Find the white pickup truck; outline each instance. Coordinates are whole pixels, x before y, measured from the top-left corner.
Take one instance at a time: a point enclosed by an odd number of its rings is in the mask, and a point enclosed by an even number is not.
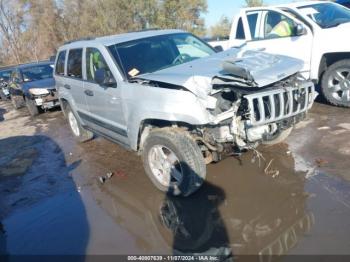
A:
[[[298,58],[304,61],[303,76],[320,84],[320,88],[323,95],[328,102],[334,105],[339,106],[350,107],[350,10],[340,5],[330,2],[318,1],[292,3],[273,7],[258,7],[241,9],[240,13],[234,17],[229,40],[225,41],[208,43],[217,49],[226,49],[246,44],[246,48],[251,49],[261,49],[271,53],[286,55]]]

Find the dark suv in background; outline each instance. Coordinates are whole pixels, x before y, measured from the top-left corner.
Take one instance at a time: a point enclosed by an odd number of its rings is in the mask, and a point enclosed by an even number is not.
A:
[[[11,75],[13,68],[9,67],[2,67],[4,68],[0,68],[0,98],[3,100],[10,98],[9,90],[8,89],[8,85]]]
[[[26,105],[31,115],[34,116],[38,114],[42,110],[46,110],[60,105],[56,94],[55,81],[53,77],[53,63],[49,61],[41,61],[43,62],[24,64],[18,66],[12,71],[9,87],[9,92],[13,106],[17,109],[25,105]]]

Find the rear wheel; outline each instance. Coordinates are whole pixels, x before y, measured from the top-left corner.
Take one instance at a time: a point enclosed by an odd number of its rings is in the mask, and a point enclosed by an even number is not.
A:
[[[347,60],[342,60],[337,62],[333,64],[327,69],[322,78],[321,86],[321,90],[324,97],[330,104],[337,106],[350,107],[350,59],[345,59]]]
[[[85,142],[91,140],[93,137],[93,133],[90,131],[89,131],[82,127],[75,115],[71,109],[69,105],[66,105],[65,109],[68,122],[69,125],[72,132],[76,139],[80,142]]]
[[[144,167],[147,174],[156,187],[162,191],[175,195],[188,196],[197,190],[202,184],[206,175],[206,167],[202,153],[198,146],[186,133],[172,130],[170,129],[161,129],[151,132],[145,141],[142,156]]]
[[[25,100],[27,108],[31,116],[35,116],[39,114],[39,109],[37,105],[36,106],[35,101],[29,98],[28,98]]]

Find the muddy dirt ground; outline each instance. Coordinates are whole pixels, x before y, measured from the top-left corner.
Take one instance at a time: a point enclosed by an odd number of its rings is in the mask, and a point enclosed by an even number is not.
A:
[[[175,254],[317,254],[350,254],[350,117],[349,110],[316,103],[306,121],[298,125],[285,143],[272,147],[258,147],[264,158],[256,158],[254,152],[249,152],[238,158],[228,158],[219,163],[208,165],[207,183],[195,194],[187,198],[175,198],[166,196],[154,187],[144,173],[140,157],[102,138],[97,138],[85,144],[78,144],[73,138],[61,111],[51,111],[32,119],[24,108],[15,112],[9,102],[0,101],[0,254]],[[114,176],[102,185],[97,178],[113,171]]]

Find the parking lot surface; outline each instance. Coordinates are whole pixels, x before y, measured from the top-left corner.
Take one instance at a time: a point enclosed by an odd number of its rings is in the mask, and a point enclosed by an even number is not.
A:
[[[51,111],[32,119],[24,108],[15,112],[10,102],[0,101],[0,254],[169,254],[329,254],[350,254],[350,117],[349,110],[316,103],[306,121],[298,125],[285,143],[270,147],[259,147],[256,152],[248,152],[238,157],[230,157],[219,163],[208,165],[207,181],[198,192],[186,199],[166,196],[155,188],[144,173],[140,157],[102,138],[97,138],[84,144],[79,144],[74,140],[61,111]],[[100,178],[110,172],[114,174],[102,184]]]

